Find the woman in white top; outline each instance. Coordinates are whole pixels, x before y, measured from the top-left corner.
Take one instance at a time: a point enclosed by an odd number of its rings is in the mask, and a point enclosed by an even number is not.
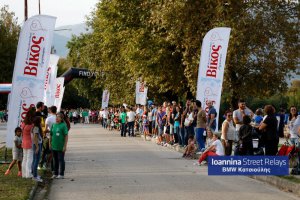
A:
[[[295,106],[291,106],[293,107],[290,107],[290,113],[288,123],[289,132],[288,137],[290,140],[290,142],[292,145],[299,146],[299,139],[297,131],[295,128],[295,122],[298,116],[298,112],[296,107]]]
[[[199,160],[199,165],[201,165],[201,162],[207,159],[208,156],[223,156],[224,154],[224,149],[222,144],[218,137],[218,134],[214,133],[213,136],[213,142],[210,147],[207,148],[200,157]]]
[[[235,134],[235,128],[233,124],[233,115],[231,111],[227,111],[225,115],[226,115],[226,119],[224,121],[222,125],[222,130],[221,141],[225,150],[225,152],[224,152],[226,156],[230,156],[232,152],[232,145],[234,140]]]

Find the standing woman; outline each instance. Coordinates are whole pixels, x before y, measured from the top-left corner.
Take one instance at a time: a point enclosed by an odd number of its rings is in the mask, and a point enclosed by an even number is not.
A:
[[[264,109],[264,113],[265,112],[267,116],[266,117],[263,121],[259,127],[259,130],[262,131],[263,138],[265,145],[265,155],[276,155],[278,151],[278,146],[279,140],[277,132],[277,120],[275,114],[275,108],[271,105],[266,105]]]
[[[225,150],[225,154],[226,156],[230,156],[232,152],[232,146],[235,134],[235,128],[233,124],[233,114],[231,111],[227,111],[225,115],[226,117],[222,125],[222,130],[221,141]]]
[[[53,179],[55,178],[62,179],[64,178],[65,164],[65,158],[64,160],[66,149],[67,149],[68,135],[68,129],[66,124],[63,120],[64,116],[60,113],[58,113],[56,117],[56,123],[52,125],[52,127],[50,133],[50,145],[53,153],[54,165],[54,173],[52,177]]]
[[[183,146],[182,139],[180,135],[181,135],[180,133],[180,129],[181,115],[181,111],[179,106],[175,106],[177,107],[173,109],[176,109],[176,114],[174,118],[174,134],[177,135],[178,139],[178,142],[180,146]]]
[[[42,137],[43,133],[41,125],[42,120],[40,116],[36,116],[33,121],[34,126],[32,130],[33,136],[33,159],[32,166],[33,180],[37,181],[38,182],[42,182],[42,179],[38,175],[37,170],[41,155],[42,147]]]
[[[22,141],[23,154],[22,167],[22,177],[25,178],[32,178],[32,167],[31,169],[33,158],[33,152],[32,145],[33,141],[32,140],[31,131],[33,128],[33,121],[35,114],[35,108],[33,107],[31,107],[27,113],[24,121],[21,126],[23,130]]]
[[[290,140],[290,142],[292,145],[299,146],[298,137],[299,139],[298,135],[297,130],[294,128],[296,119],[297,119],[298,113],[297,108],[295,106],[291,106],[290,109],[290,111],[288,123],[289,132],[288,137]]]

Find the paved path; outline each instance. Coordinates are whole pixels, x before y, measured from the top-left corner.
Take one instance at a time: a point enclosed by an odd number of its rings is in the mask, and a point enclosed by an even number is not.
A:
[[[177,152],[171,150],[154,144],[150,142],[145,142],[138,138],[121,138],[117,132],[109,132],[95,125],[77,125],[71,129],[68,151],[66,154],[66,179],[62,180],[54,180],[49,196],[50,200],[91,200],[95,199],[108,200],[155,200],[214,199],[218,200],[223,199],[250,200],[279,200],[298,199],[292,195],[281,191],[268,185],[246,177],[227,177],[207,176],[207,168],[193,165],[194,161],[181,159],[181,155]]]

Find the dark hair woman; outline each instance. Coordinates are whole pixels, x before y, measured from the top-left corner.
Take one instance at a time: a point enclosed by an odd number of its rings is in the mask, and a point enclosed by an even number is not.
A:
[[[264,112],[265,112],[267,116],[266,117],[263,121],[259,127],[259,130],[262,131],[263,138],[265,146],[265,154],[268,155],[276,155],[278,151],[278,147],[279,139],[277,132],[278,121],[277,120],[275,114],[275,108],[271,105],[266,105],[264,108]]]
[[[32,177],[31,170],[32,172],[31,165],[32,167],[33,153],[32,144],[31,131],[33,127],[33,121],[35,114],[35,108],[33,107],[31,107],[27,113],[23,122],[21,125],[22,130],[22,145],[23,151],[22,170],[22,177],[25,178],[30,178]]]

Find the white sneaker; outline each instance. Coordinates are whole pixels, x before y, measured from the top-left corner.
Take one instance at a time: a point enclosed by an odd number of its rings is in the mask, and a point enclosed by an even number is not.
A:
[[[39,177],[34,177],[31,179],[37,182],[43,182],[43,180]]]
[[[56,179],[57,177],[57,175],[54,175],[50,178],[52,179]]]
[[[60,175],[59,176],[58,174],[57,179],[64,179],[64,176]]]

